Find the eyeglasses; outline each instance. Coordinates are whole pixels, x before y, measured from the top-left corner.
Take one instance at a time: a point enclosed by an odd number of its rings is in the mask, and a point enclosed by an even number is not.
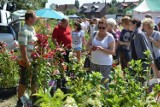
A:
[[[98,27],[98,29],[106,30],[105,29],[107,28],[105,27]]]

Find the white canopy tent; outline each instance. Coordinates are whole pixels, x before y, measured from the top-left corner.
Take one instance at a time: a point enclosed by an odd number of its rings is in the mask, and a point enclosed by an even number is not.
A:
[[[160,15],[160,0],[144,0],[141,4],[136,7],[133,12],[133,18],[136,18],[140,20],[144,19],[145,15],[150,14],[153,18],[153,19],[159,15]]]

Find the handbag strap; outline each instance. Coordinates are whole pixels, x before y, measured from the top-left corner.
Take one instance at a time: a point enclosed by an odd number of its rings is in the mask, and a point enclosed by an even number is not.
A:
[[[95,36],[96,36],[97,32],[98,31],[94,32],[92,39],[92,41]]]
[[[155,55],[152,42],[151,41],[152,52],[153,50],[152,54],[153,52],[153,57],[156,58]],[[155,31],[152,36],[153,38],[155,34]]]
[[[97,33],[97,31],[95,32],[94,33],[91,39],[93,42],[93,40]],[[92,43],[92,42],[91,41],[91,43]]]

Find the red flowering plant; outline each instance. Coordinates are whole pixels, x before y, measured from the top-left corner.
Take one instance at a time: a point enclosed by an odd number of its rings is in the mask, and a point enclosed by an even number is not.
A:
[[[65,50],[62,48],[60,48],[60,46],[52,48],[52,50],[50,46],[49,45],[49,41],[48,43],[49,36],[48,36],[44,34],[37,34],[37,41],[35,43],[35,51],[31,56],[34,60],[32,66],[33,64],[33,72],[36,76],[35,81],[38,81],[37,84],[43,87],[47,87],[48,86],[48,82],[56,75],[54,74],[58,74],[61,72],[59,71],[64,71],[66,68],[64,61],[62,56],[65,54]]]
[[[18,73],[19,67],[17,63],[17,57],[14,51],[10,51],[6,49],[6,44],[4,42],[0,42],[0,88],[4,88],[15,87],[17,85],[18,81]]]
[[[1,53],[5,51],[6,51],[6,46],[7,46],[5,42],[0,42],[0,53]]]
[[[36,35],[37,39],[37,40],[35,43],[35,50],[32,54],[31,56],[33,60],[32,66],[33,72],[32,72],[36,77],[34,81],[36,81],[35,83],[44,89],[45,86],[45,89],[48,85],[49,87],[49,81],[53,80],[55,78],[61,78],[61,76],[57,74],[64,74],[64,72],[67,68],[65,63],[64,62],[63,56],[65,53],[65,51],[63,47],[62,46],[58,46],[56,47],[53,43],[51,37],[51,31],[53,27],[57,24],[57,21],[53,20],[47,20],[47,21],[44,19],[40,19],[38,20],[37,20],[35,25],[34,27],[37,33]]]

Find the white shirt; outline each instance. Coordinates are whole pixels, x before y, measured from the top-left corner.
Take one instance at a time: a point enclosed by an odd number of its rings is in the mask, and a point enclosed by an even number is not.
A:
[[[82,48],[82,39],[84,36],[84,32],[82,30],[78,32],[75,32],[73,29],[72,34],[72,48],[80,48],[78,47]]]
[[[83,31],[86,32],[88,31],[89,23],[87,20],[86,22],[82,22],[81,25]]]
[[[91,62],[98,65],[112,65],[113,61],[113,59],[112,55],[108,54],[105,53],[99,50],[94,50],[96,51],[92,51],[91,54]],[[97,33],[93,39],[92,41],[92,45],[95,46],[100,46],[107,49],[109,48],[109,44],[114,41],[115,41],[113,35],[109,33],[107,33],[106,37],[102,40],[100,41],[96,39],[98,32]]]
[[[84,22],[83,22],[79,24],[81,25],[81,27],[84,32],[86,31],[86,28]]]
[[[93,31],[97,31],[95,30],[96,26],[94,23],[93,25],[91,25],[89,26],[90,34],[91,35],[95,32]]]

